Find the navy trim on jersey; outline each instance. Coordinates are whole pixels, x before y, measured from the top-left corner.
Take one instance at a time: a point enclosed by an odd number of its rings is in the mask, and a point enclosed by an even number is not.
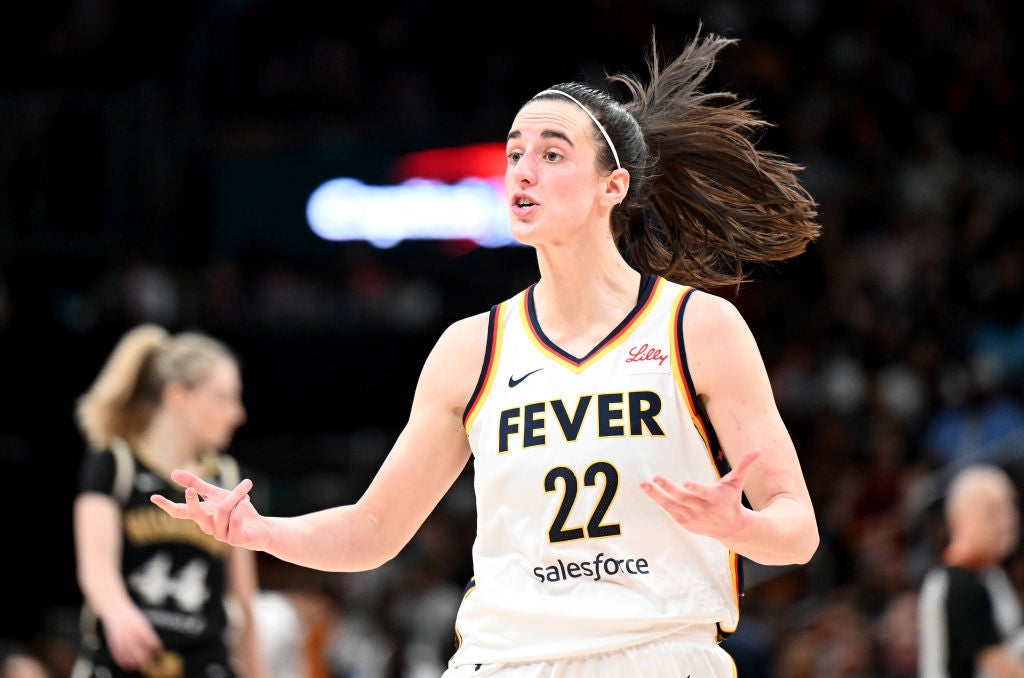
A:
[[[564,350],[548,338],[541,327],[537,316],[534,297],[536,283],[530,285],[527,291],[526,307],[529,322],[538,339],[546,345],[551,351],[556,353],[570,362],[578,366],[597,353],[607,344],[618,336],[632,321],[643,308],[655,288],[656,277],[652,274],[642,274],[641,282],[639,289],[637,302],[624,319],[603,339],[584,356],[580,358],[575,357]]]
[[[675,325],[680,355],[680,367],[683,373],[685,386],[688,391],[696,414],[703,424],[707,435],[711,454],[720,478],[732,470],[722,448],[713,425],[697,393],[686,356],[686,347],[683,330],[683,320],[686,307],[695,292],[695,288],[690,288],[679,305]],[[736,568],[738,598],[737,603],[737,614],[742,613],[742,604],[744,596],[744,586],[743,569],[738,561]],[[718,638],[719,642],[729,637],[733,632],[729,632],[722,629],[721,624],[716,624],[718,628]],[[749,502],[744,492],[741,496],[742,503],[745,507],[750,508]],[[738,554],[733,556],[739,558]]]
[[[683,330],[683,320],[685,309],[693,295],[694,287],[687,291],[678,311],[675,321],[675,329],[681,356],[681,366],[685,384],[697,415],[701,420],[707,433],[710,451],[720,478],[732,469],[722,449],[713,425],[704,408],[694,385],[687,358]]]
[[[463,416],[463,426],[465,426],[468,416],[480,397],[490,371],[493,358],[495,338],[498,321],[498,314],[501,304],[496,304],[490,308],[485,351],[478,380],[464,411]]]

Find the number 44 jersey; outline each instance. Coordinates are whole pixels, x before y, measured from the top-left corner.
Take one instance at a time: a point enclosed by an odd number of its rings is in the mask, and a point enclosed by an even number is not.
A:
[[[473,548],[474,576],[455,619],[458,648],[450,665],[532,661],[612,650],[652,640],[694,627],[715,629],[721,635],[733,632],[738,621],[741,587],[737,556],[716,540],[687,532],[640,489],[641,482],[659,474],[679,484],[686,480],[712,484],[728,469],[709,421],[698,402],[688,370],[681,326],[687,303],[697,291],[652,275],[643,278],[637,305],[607,337],[582,358],[571,355],[547,339],[538,322],[531,287],[491,309],[485,365],[463,420],[472,447],[478,530]]]
[[[226,580],[226,560],[230,547],[206,535],[192,522],[172,518],[150,501],[151,494],[161,494],[177,502],[184,502],[183,489],[151,468],[143,454],[123,440],[116,439],[109,450],[88,452],[80,468],[79,493],[96,492],[110,496],[121,505],[123,530],[122,573],[130,596],[158,632],[165,649],[186,655],[209,648],[222,649],[230,627]],[[232,456],[222,454],[209,456],[204,477],[212,482],[230,487],[238,482],[238,468]],[[106,657],[105,640],[98,621],[86,603],[82,615],[83,650],[92,652],[101,660]]]

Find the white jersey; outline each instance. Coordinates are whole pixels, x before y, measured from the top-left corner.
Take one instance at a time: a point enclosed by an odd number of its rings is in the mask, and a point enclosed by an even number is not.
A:
[[[708,418],[697,405],[682,340],[682,317],[693,290],[655,276],[646,276],[635,309],[598,345],[582,359],[571,356],[547,339],[537,321],[531,287],[492,309],[484,367],[464,419],[473,454],[478,529],[473,549],[474,576],[455,620],[459,646],[449,665],[533,661],[615,650],[700,626],[731,634],[738,622],[741,588],[738,557],[716,540],[687,532],[638,487],[658,473],[678,483],[691,479],[703,483],[714,483],[727,468]]]

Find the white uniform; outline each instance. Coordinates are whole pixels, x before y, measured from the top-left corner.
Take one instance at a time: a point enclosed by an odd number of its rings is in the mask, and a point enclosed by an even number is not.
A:
[[[697,408],[682,343],[682,316],[693,289],[651,275],[644,279],[636,307],[608,337],[581,359],[569,355],[546,338],[537,323],[531,288],[494,307],[482,375],[464,418],[474,457],[477,533],[473,551],[475,581],[467,590],[455,623],[460,646],[450,661],[451,670],[478,665],[539,662],[617,650],[678,635],[705,638],[710,644],[736,629],[741,591],[738,557],[716,540],[687,532],[638,487],[658,473],[678,483],[687,479],[714,483],[727,468],[708,418]]]

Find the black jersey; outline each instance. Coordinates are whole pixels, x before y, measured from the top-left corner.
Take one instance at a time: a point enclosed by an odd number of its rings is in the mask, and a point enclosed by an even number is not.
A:
[[[227,557],[231,547],[205,534],[192,522],[173,518],[151,502],[151,494],[160,494],[176,502],[184,502],[184,490],[156,472],[126,443],[117,440],[109,450],[87,454],[80,467],[79,494],[96,492],[113,497],[123,507],[122,574],[130,596],[156,630],[169,656],[160,660],[167,665],[167,676],[234,676],[228,665],[226,644],[229,627],[229,610],[226,582]],[[100,623],[86,603],[81,614],[82,652],[85,663],[113,667]],[[232,487],[238,482],[237,464],[231,456],[220,454],[205,478],[215,484]],[[222,668],[209,673],[211,663]]]
[[[994,567],[980,573],[957,567],[938,566],[929,571],[922,584],[919,601],[919,675],[923,678],[969,678],[976,675],[976,661],[981,651],[987,647],[1003,643],[1021,632],[1022,614],[1016,591],[1002,568]]]

